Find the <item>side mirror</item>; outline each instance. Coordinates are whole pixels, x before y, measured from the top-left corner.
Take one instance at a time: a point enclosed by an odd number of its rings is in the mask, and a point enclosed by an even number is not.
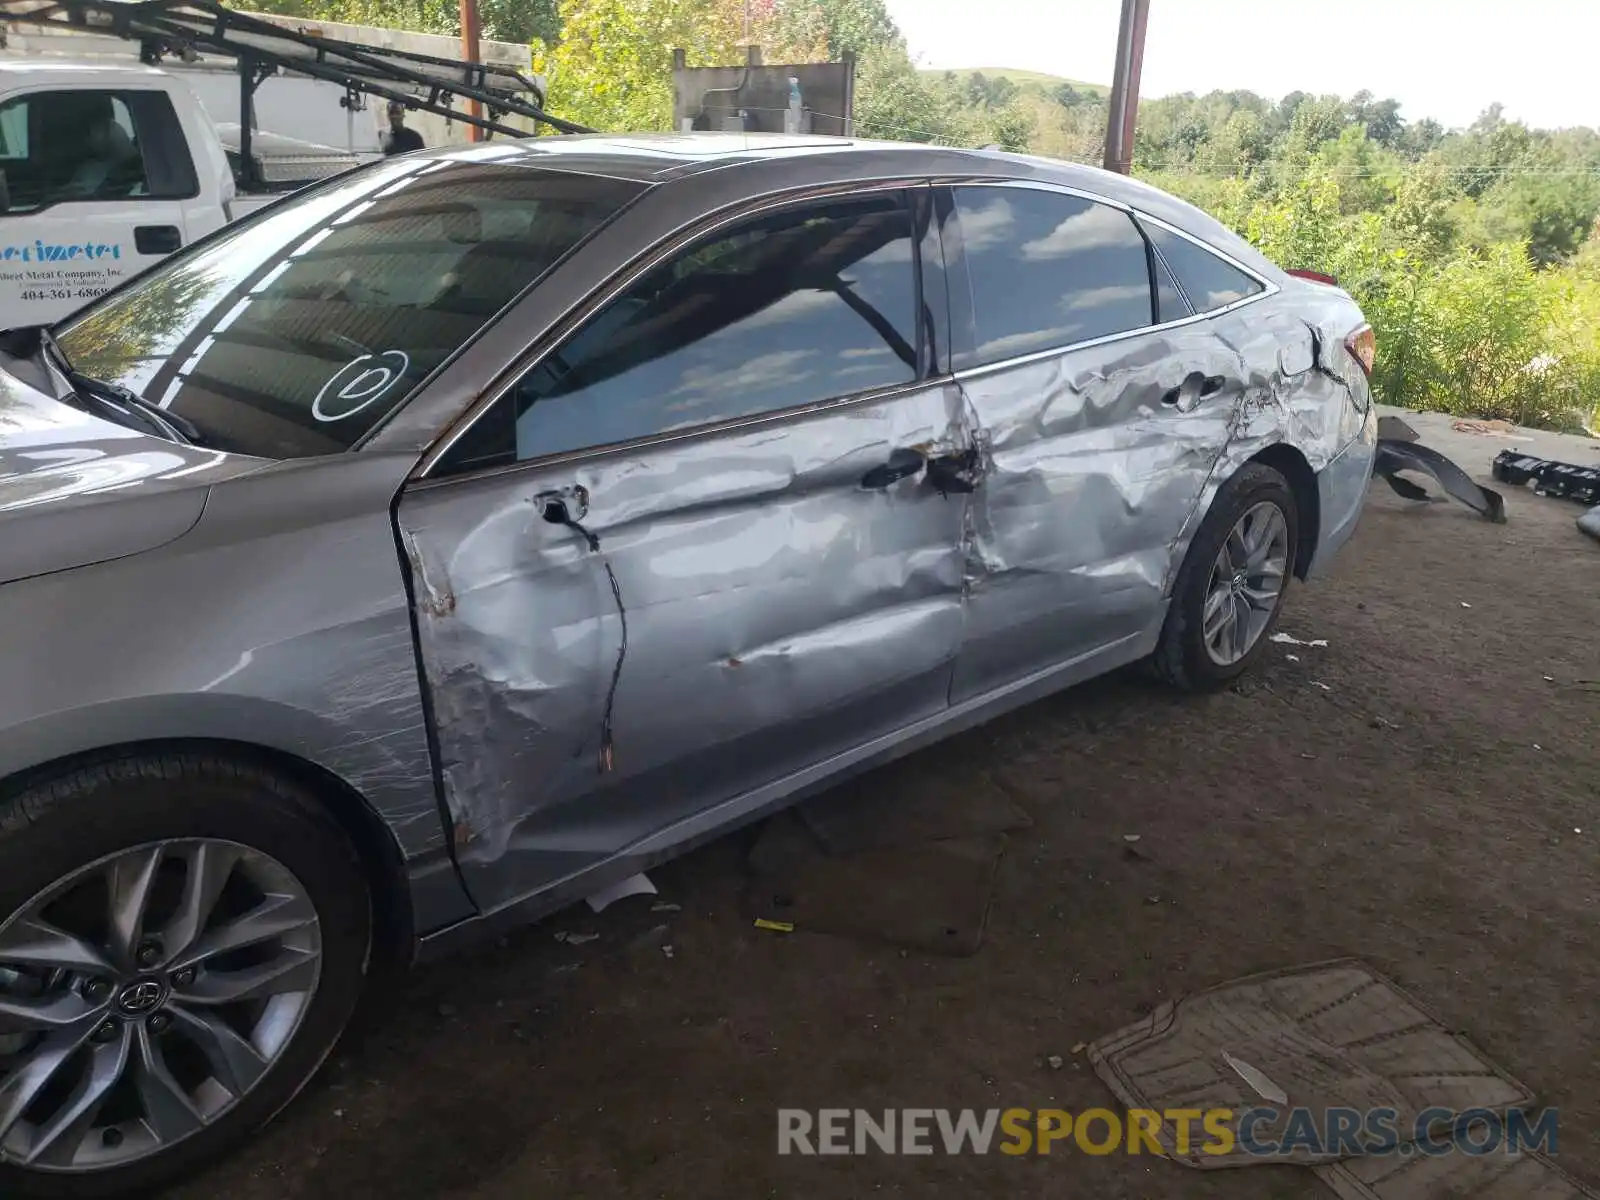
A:
[[[9,187],[4,170],[0,170],[0,213],[4,213],[10,210],[10,202]]]

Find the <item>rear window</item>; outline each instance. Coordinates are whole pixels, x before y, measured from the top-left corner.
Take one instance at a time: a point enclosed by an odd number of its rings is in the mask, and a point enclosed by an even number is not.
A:
[[[196,253],[180,256],[104,299],[57,336],[77,369],[123,385],[196,423],[207,446],[274,458],[308,457],[348,450],[408,397],[422,379],[476,336],[504,307],[637,195],[642,185],[591,176],[480,163],[398,160],[359,171],[246,222]]]
[[[973,186],[955,188],[964,256],[971,282],[976,346],[972,353],[960,355],[959,366],[980,366],[1149,326],[1152,322],[1152,298],[1147,245],[1128,212],[1072,195],[1028,188]]]
[[[1196,312],[1204,313],[1229,305],[1263,290],[1263,284],[1192,241],[1147,221],[1145,228],[1161,258],[1170,269]],[[1162,320],[1172,319],[1166,315],[1164,303]]]

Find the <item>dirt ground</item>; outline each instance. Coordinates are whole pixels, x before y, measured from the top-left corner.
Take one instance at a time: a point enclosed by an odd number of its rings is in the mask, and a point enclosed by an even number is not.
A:
[[[1600,548],[1574,531],[1577,505],[1510,492],[1508,525],[1488,525],[1460,506],[1407,504],[1378,482],[1358,533],[1329,579],[1293,590],[1280,629],[1327,648],[1276,646],[1239,690],[1204,699],[1174,697],[1135,677],[1114,677],[1033,706],[890,768],[885,785],[913,789],[952,763],[980,758],[1033,815],[1034,828],[1013,835],[1002,862],[983,949],[966,959],[928,955],[815,934],[756,930],[739,905],[744,838],[729,838],[653,874],[664,899],[683,908],[663,916],[636,899],[597,917],[575,910],[481,951],[421,970],[404,983],[394,1010],[250,1148],[174,1196],[242,1200],[595,1197],[1223,1197],[1245,1200],[1319,1195],[1311,1176],[1276,1166],[1206,1174],[1143,1156],[779,1158],[776,1110],[781,1107],[1092,1107],[1113,1100],[1072,1047],[1125,1024],[1158,1001],[1255,971],[1351,954],[1387,973],[1560,1112],[1559,1164],[1600,1185],[1600,943],[1597,900]],[[1436,436],[1424,436],[1483,479],[1501,439]],[[602,934],[578,948],[553,939],[568,928]],[[1565,456],[1600,462],[1592,443],[1566,441]],[[1138,833],[1147,862],[1126,855],[1126,833]],[[638,940],[638,930],[664,920],[665,935]]]

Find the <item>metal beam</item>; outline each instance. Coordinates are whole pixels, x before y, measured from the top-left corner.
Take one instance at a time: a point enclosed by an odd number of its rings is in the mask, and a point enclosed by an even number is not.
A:
[[[1109,100],[1109,110],[1103,164],[1107,170],[1129,175],[1132,162],[1141,70],[1150,0],[1123,0],[1112,89]]]
[[[586,127],[545,113],[540,85],[513,69],[328,39],[280,26],[224,7],[215,0],[0,0],[0,25],[27,25],[45,29],[64,27],[125,38],[165,53],[212,52],[236,59],[241,72],[255,70],[259,75],[283,71],[335,82],[357,91],[463,122],[477,130],[520,137],[528,133],[499,120],[510,113],[571,133],[593,132]],[[456,98],[477,102],[466,111],[452,107]],[[538,96],[539,104],[530,103],[524,95]]]
[[[481,30],[477,0],[459,0],[459,8],[463,56],[465,63],[474,64],[481,62]],[[468,110],[473,117],[482,117],[481,103],[474,97],[468,101]],[[481,140],[481,130],[475,125],[468,125],[469,140],[475,142]]]

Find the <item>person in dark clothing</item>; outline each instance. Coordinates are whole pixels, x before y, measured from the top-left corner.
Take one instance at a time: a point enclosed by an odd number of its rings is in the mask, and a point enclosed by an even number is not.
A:
[[[390,156],[424,148],[425,144],[420,134],[404,124],[405,106],[401,102],[390,100],[387,110],[390,128],[383,141],[383,151],[386,156]]]

